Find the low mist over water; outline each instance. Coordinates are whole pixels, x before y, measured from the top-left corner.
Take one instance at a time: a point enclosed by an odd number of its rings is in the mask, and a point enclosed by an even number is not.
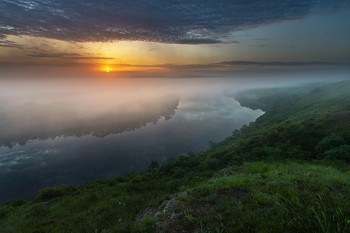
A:
[[[251,122],[264,113],[260,110],[254,110],[241,106],[232,96],[237,92],[250,88],[288,85],[288,80],[278,81],[267,79],[246,80],[242,79],[160,79],[134,79],[100,79],[76,80],[72,79],[24,81],[26,80],[1,81],[0,93],[0,185],[1,189],[0,201],[18,197],[32,198],[41,188],[63,184],[72,184],[77,185],[100,178],[122,175],[145,169],[152,160],[163,161],[168,157],[200,151],[209,148],[211,141],[217,142],[231,135],[233,130]]]

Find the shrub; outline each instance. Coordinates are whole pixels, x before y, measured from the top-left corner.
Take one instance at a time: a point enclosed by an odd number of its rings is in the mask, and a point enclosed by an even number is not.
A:
[[[326,158],[329,159],[335,159],[344,160],[348,162],[350,162],[350,146],[346,145],[342,145],[342,146],[337,147],[329,150],[324,153]]]
[[[263,147],[263,149],[266,154],[268,158],[273,159],[280,159],[284,157],[284,153],[283,152],[280,148],[276,147],[272,147],[266,146],[267,147]]]
[[[40,190],[38,194],[35,199],[36,200],[41,201],[45,201],[54,198],[63,196],[63,191],[57,187],[53,188],[47,188]]]
[[[164,163],[162,164],[161,168],[162,172],[166,173],[170,173],[172,169],[176,166],[176,160],[177,162],[176,158],[172,157],[168,157]]]
[[[23,205],[27,203],[27,200],[23,199],[24,198],[19,198],[17,199],[9,200],[5,202],[1,205],[6,206],[18,207]]]
[[[152,160],[148,167],[148,170],[152,170],[157,169],[159,168],[159,164],[158,161]]]
[[[45,189],[40,190],[38,194],[35,198],[36,201],[46,201],[53,198],[61,197],[66,195],[70,195],[75,193],[79,191],[78,187],[66,185],[61,185],[61,186],[45,188]]]
[[[186,172],[185,170],[179,167],[175,167],[173,171],[173,174],[174,178],[181,178],[185,176]]]
[[[305,152],[307,151],[302,150],[301,146],[299,145],[292,145],[287,148],[287,152],[288,158],[301,159],[306,159],[310,157],[309,153]]]
[[[221,161],[219,159],[213,158],[209,158],[203,162],[204,164],[204,166],[205,168],[213,170],[219,168],[220,164]]]
[[[156,228],[156,224],[157,218],[150,215],[144,215],[141,220],[133,227],[132,232],[152,233],[157,231]]]
[[[316,151],[321,155],[323,155],[323,153],[333,148],[338,147],[347,143],[345,141],[342,137],[333,134],[333,135],[328,136],[324,138],[318,143],[316,147]]]
[[[143,179],[143,177],[141,175],[135,174],[130,177],[130,181],[133,183],[140,183]]]

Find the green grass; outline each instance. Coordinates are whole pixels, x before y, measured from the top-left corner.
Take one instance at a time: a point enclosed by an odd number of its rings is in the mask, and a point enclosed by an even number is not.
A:
[[[226,232],[350,232],[350,203],[347,198],[350,190],[350,181],[349,170],[346,172],[330,167],[302,162],[295,162],[289,161],[281,163],[254,162],[233,170],[229,175],[224,175],[208,181],[190,190],[193,199],[188,201],[185,208],[196,217],[192,221],[199,227],[199,223],[204,223],[212,229],[219,227]],[[197,206],[208,205],[213,209],[209,209],[204,213],[197,213]],[[215,217],[220,213],[220,218]]]

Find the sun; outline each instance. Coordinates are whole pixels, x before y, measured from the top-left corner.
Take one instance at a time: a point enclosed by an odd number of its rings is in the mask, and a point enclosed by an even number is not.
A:
[[[107,66],[107,67],[104,68],[104,69],[108,74],[111,70],[111,68]]]

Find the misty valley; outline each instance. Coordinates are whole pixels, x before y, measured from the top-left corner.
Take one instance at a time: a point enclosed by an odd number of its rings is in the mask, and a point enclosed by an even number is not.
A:
[[[289,232],[318,232],[321,228],[329,232],[348,232],[350,228],[347,219],[350,204],[347,200],[350,178],[348,174],[350,158],[349,109],[350,82],[339,77],[330,79],[302,79],[298,82],[284,78],[278,82],[274,79],[252,78],[238,79],[212,78],[164,79],[148,79],[86,80],[83,86],[74,80],[53,80],[39,84],[46,87],[44,92],[35,85],[29,86],[23,80],[15,85],[8,81],[0,85],[0,127],[0,188],[0,222],[10,233],[13,226],[18,231],[36,230],[37,223],[42,232],[64,225],[64,229],[86,232],[99,228],[108,228],[110,232],[158,232],[164,229],[177,232],[198,232],[199,228],[207,232],[244,232],[246,228],[285,230]],[[91,219],[88,224],[76,225],[82,217]],[[289,225],[290,215],[302,216]],[[323,216],[319,223],[313,220]],[[47,225],[46,221],[55,222]]]
[[[209,148],[211,142],[217,142],[231,135],[232,131],[254,120],[264,112],[243,107],[231,96],[225,92],[223,86],[213,86],[210,82],[198,88],[186,88],[187,82],[165,82],[160,87],[154,87],[152,81],[143,81],[141,85],[132,84],[126,81],[126,83],[91,84],[84,87],[76,87],[66,92],[62,89],[52,91],[48,88],[43,94],[34,89],[28,93],[16,92],[15,88],[11,94],[1,96],[0,101],[1,110],[0,117],[0,155],[0,185],[8,191],[0,193],[0,200],[18,197],[33,198],[41,188],[63,184],[72,184],[77,185],[100,178],[106,178],[118,175],[123,175],[145,169],[152,160],[161,162],[170,156],[177,156],[191,152],[197,152]],[[231,82],[223,81],[228,85],[235,85]],[[192,80],[189,84],[193,84],[197,80]]]

